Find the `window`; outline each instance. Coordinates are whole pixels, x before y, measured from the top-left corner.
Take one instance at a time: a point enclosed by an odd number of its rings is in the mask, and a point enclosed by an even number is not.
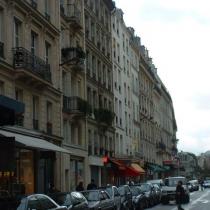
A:
[[[3,9],[0,8],[0,42],[3,42]]]
[[[0,81],[0,95],[4,95],[4,82],[2,81]]]
[[[34,56],[35,55],[37,54],[38,42],[38,36],[35,32],[31,31],[31,52]]]
[[[35,10],[37,7],[37,0],[31,0],[31,5]]]
[[[50,20],[50,5],[49,0],[45,0],[45,18],[48,20]]]
[[[53,209],[57,207],[53,202],[46,197],[45,196],[37,195],[37,197],[42,207],[42,209]],[[35,209],[37,209],[36,207]]]
[[[21,43],[21,36],[20,38],[21,34],[21,22],[16,18],[14,18],[14,47],[20,47]]]
[[[50,58],[51,46],[48,42],[45,42],[45,60],[48,65],[50,62]]]
[[[46,118],[47,124],[47,132],[48,134],[52,134],[52,103],[48,101],[47,102],[46,108],[47,110],[47,120]]]
[[[20,88],[15,88],[15,99],[21,102],[23,102],[23,90],[19,89]]]
[[[34,129],[38,129],[38,123],[39,109],[39,98],[37,96],[33,96],[32,100],[33,106],[33,127]]]

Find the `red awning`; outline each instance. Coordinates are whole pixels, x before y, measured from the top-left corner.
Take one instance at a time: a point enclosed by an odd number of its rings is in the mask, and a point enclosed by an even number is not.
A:
[[[126,166],[126,169],[122,172],[122,176],[125,177],[133,177],[140,176],[140,173],[133,168],[129,166]]]
[[[126,168],[125,169],[126,166],[124,164],[117,160],[111,159],[109,159],[110,162],[115,166],[116,166],[117,169],[121,171],[121,170],[125,170]]]

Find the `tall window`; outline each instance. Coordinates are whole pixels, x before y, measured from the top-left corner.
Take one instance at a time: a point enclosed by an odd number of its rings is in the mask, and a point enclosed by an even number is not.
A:
[[[20,88],[15,88],[15,99],[21,102],[23,102],[23,90],[19,89]]]
[[[3,42],[3,11],[0,7],[0,42]]]
[[[32,98],[32,102],[33,106],[32,104],[33,112],[33,127],[34,129],[38,129],[38,124],[39,110],[39,98],[37,96],[33,96]]]
[[[4,82],[2,81],[0,81],[0,95],[4,95]]]
[[[46,106],[47,114],[47,120],[46,118],[47,123],[46,124],[47,128],[47,132],[48,134],[52,134],[52,103],[48,101],[47,102]]]
[[[50,5],[49,0],[45,0],[45,15],[46,19],[48,19],[49,21],[50,17]]]
[[[31,52],[34,56],[35,55],[37,54],[38,40],[38,36],[35,32],[31,31]]]
[[[50,57],[51,45],[47,42],[45,42],[45,60],[47,64],[51,63],[48,61],[50,61]]]
[[[21,43],[21,22],[16,18],[14,18],[14,47],[20,47]]]

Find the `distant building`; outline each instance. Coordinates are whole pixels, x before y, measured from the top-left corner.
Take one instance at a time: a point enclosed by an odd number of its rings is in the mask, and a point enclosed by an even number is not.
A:
[[[198,174],[198,170],[197,158],[194,154],[187,152],[182,152],[182,151],[178,153],[179,163],[179,175],[184,176],[190,179],[192,179],[197,178]]]

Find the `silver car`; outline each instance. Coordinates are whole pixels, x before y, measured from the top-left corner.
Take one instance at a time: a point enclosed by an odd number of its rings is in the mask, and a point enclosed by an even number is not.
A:
[[[17,210],[67,210],[67,207],[61,206],[60,206],[53,200],[49,197],[43,194],[33,194],[23,198],[22,199],[18,207],[17,206]]]
[[[103,188],[103,189],[106,190],[106,191],[109,195],[112,200],[113,198],[115,208],[116,210],[120,210],[121,206],[121,197],[119,192],[116,186],[108,186]]]

